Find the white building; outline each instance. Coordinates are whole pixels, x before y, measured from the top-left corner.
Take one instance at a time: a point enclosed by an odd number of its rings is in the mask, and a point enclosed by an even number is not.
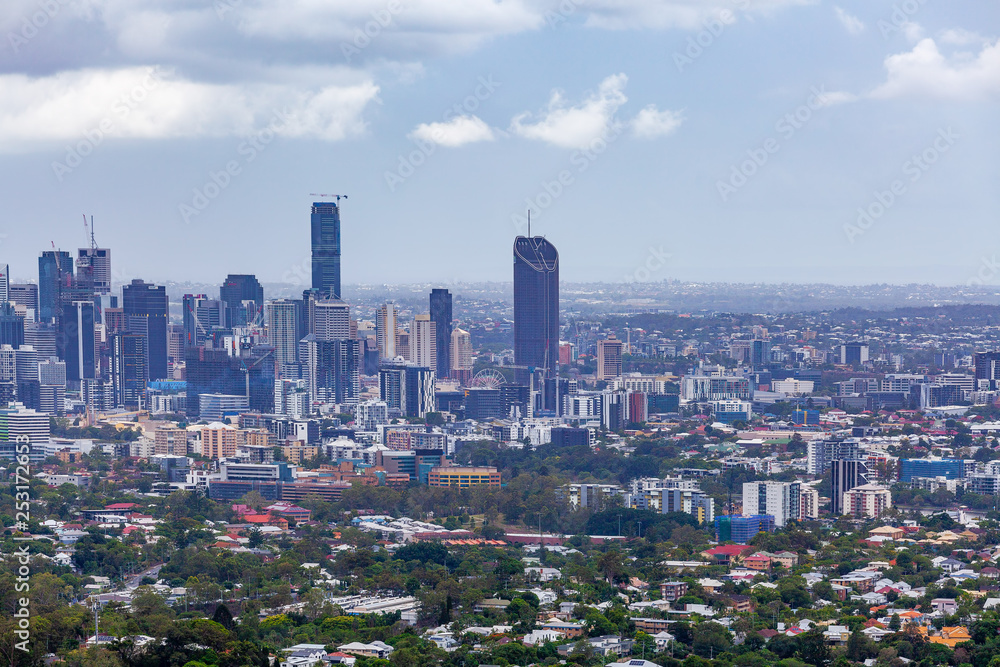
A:
[[[775,526],[782,527],[790,520],[797,520],[801,517],[800,493],[801,485],[797,482],[762,481],[743,483],[743,515],[772,515],[775,519]]]
[[[790,378],[782,380],[775,380],[771,382],[772,391],[784,393],[790,395],[802,395],[812,393],[814,389],[814,382]]]

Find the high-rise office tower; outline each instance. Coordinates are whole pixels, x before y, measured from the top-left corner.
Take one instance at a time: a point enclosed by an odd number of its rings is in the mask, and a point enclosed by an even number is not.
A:
[[[112,336],[110,341],[111,355],[111,374],[116,407],[134,410],[142,407],[148,379],[146,346],[146,337],[130,333],[119,333]]]
[[[311,308],[311,328],[310,333],[314,333],[319,341],[328,341],[351,338],[350,308],[348,304],[339,300],[322,299],[320,300],[310,300],[309,304]]]
[[[167,334],[168,360],[170,367],[172,373],[175,366],[184,362],[184,334],[182,325],[172,324],[168,324]]]
[[[380,398],[392,409],[396,409],[406,416],[412,418],[424,418],[427,412],[434,411],[435,407],[434,386],[434,373],[430,368],[400,363],[384,364],[379,370]]]
[[[450,355],[451,337],[453,317],[452,306],[452,294],[446,289],[432,289],[430,296],[430,319],[434,324],[436,340],[436,373],[438,378],[450,377],[451,364]]]
[[[559,323],[559,278],[558,253],[553,244],[543,237],[528,237],[518,236],[514,243],[514,346],[515,364],[542,369],[545,377],[556,377],[558,369]]]
[[[262,287],[254,275],[242,274],[229,274],[220,288],[220,301],[224,303],[225,311],[224,326],[228,328],[243,326],[249,323],[259,322],[263,315],[264,295]]]
[[[289,365],[297,363],[298,344],[305,334],[300,328],[301,324],[300,312],[302,308],[302,301],[287,299],[278,299],[267,303],[266,307],[269,344],[274,348],[275,362],[278,368],[282,369]]]
[[[15,312],[14,304],[6,301],[0,301],[0,344],[5,344],[10,345],[15,348],[25,343],[25,318]]]
[[[617,339],[613,333],[607,339],[598,341],[597,346],[597,360],[596,379],[601,380],[612,379],[621,376],[623,367],[623,353],[624,345],[622,341]]]
[[[53,250],[51,251],[43,251],[38,261],[39,271],[38,289],[39,299],[39,310],[38,319],[43,320],[51,320],[57,317],[60,311],[60,293],[62,284],[72,280],[73,276],[73,261],[68,252],[64,251]]]
[[[435,323],[429,314],[418,314],[411,323],[410,338],[410,358],[416,365],[433,369],[437,368],[437,340]]]
[[[200,394],[217,394],[243,396],[249,395],[250,410],[267,413],[273,410],[275,377],[274,350],[271,346],[258,345],[251,348],[249,355],[231,356],[227,350],[201,347],[188,348],[185,353],[187,391],[186,412],[189,419],[197,419],[200,415]]]
[[[76,276],[79,281],[95,294],[110,295],[112,278],[111,263],[111,249],[91,247],[78,249],[78,255],[76,261]]]
[[[94,303],[90,301],[74,301],[63,305],[58,321],[58,330],[56,336],[57,356],[66,363],[67,380],[77,384],[82,380],[95,378],[96,363],[95,350],[95,330]]]
[[[192,347],[204,344],[214,330],[225,326],[225,306],[223,301],[208,298],[203,294],[194,295],[186,293],[182,300],[183,343],[185,347]]]
[[[311,219],[312,281],[312,287],[328,298],[341,298],[341,252],[340,217],[338,205],[333,202],[314,202],[312,206]]]
[[[380,306],[376,313],[376,344],[381,358],[392,360],[397,356],[396,343],[398,328],[398,311],[394,303],[390,301]]]
[[[9,265],[5,264],[0,264],[0,304],[7,302],[11,300],[10,291],[10,286]]]
[[[26,319],[31,320],[37,320],[38,316],[38,285],[34,284],[11,284],[9,287],[9,300],[18,305],[23,306],[30,311]]]
[[[309,334],[300,341],[300,358],[305,369],[304,374],[307,381],[310,394],[314,399],[340,404],[356,404],[360,394],[360,381],[362,358],[362,342],[355,339],[321,340],[314,334]]]
[[[140,279],[133,279],[129,285],[122,286],[122,305],[126,317],[135,315],[147,317],[147,341],[148,371],[150,380],[168,378],[167,345],[167,325],[169,317],[169,306],[165,287],[146,283]]]

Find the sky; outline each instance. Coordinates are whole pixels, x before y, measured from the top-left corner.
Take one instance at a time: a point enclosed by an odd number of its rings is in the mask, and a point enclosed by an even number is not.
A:
[[[532,233],[545,235],[559,250],[564,281],[657,281],[1000,284],[1000,132],[1000,4],[975,0],[500,0],[5,0],[0,8],[0,257],[16,280],[37,279],[37,256],[42,249],[83,247],[86,238],[82,214],[94,217],[97,244],[111,248],[116,283],[132,279],[221,282],[227,273],[255,273],[264,282],[308,282],[309,211],[316,194],[341,195],[344,284],[511,280],[513,236],[526,233],[529,208]]]

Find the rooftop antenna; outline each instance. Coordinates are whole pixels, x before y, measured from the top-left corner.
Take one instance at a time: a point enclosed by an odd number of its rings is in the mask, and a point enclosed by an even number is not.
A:
[[[346,199],[349,197],[346,195],[332,194],[328,194],[310,193],[310,196],[317,197],[331,198],[335,198],[339,204],[340,198]]]
[[[530,227],[530,221],[531,223],[530,216],[531,212],[528,208],[527,215],[528,235],[529,240],[531,238]]]

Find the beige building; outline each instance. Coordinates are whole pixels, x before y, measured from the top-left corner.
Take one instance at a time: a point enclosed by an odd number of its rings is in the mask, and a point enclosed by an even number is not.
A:
[[[430,320],[430,314],[418,314],[411,323],[410,336],[410,358],[416,365],[427,367],[433,370],[437,370],[436,327],[436,323]]]
[[[154,435],[155,451],[156,455],[163,455],[184,456],[188,455],[187,438],[187,433],[186,429],[171,427],[162,427],[155,430]]]
[[[605,340],[598,341],[597,348],[597,363],[596,378],[600,380],[606,380],[618,377],[622,374],[624,344],[612,334]]]

